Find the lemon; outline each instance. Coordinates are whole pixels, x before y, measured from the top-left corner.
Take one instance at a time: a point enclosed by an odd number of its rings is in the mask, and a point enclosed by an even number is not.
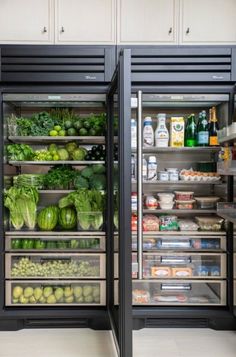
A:
[[[60,158],[58,154],[54,154],[53,156],[53,160],[56,161],[58,161]]]
[[[49,136],[57,136],[58,134],[59,133],[55,130],[51,130],[49,134],[51,135]]]
[[[64,130],[60,130],[58,133],[59,136],[65,136],[66,135],[66,131]]]
[[[54,125],[54,130],[56,130],[58,132],[62,129],[61,126],[57,125],[55,127]]]

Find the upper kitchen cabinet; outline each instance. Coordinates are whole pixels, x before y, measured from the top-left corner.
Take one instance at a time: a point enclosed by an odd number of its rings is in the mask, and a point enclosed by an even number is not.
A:
[[[55,42],[61,44],[115,44],[115,9],[116,0],[56,0],[55,34]]]
[[[177,40],[177,6],[178,0],[118,0],[118,19],[117,42],[120,44],[174,44]]]
[[[26,0],[0,0],[0,43],[4,44],[17,43],[27,43],[31,44],[49,43],[53,43],[54,38],[53,33],[53,0],[42,0],[38,1]]]
[[[236,0],[181,0],[181,4],[180,33],[180,43],[185,44],[236,44]]]

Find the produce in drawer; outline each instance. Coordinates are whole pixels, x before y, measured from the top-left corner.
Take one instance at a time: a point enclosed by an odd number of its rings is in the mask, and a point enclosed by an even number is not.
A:
[[[34,277],[93,277],[99,277],[100,273],[99,262],[99,258],[94,258],[94,261],[90,260],[86,261],[85,258],[76,260],[70,259],[54,259],[50,258],[46,259],[38,260],[31,259],[27,257],[23,257],[14,262],[11,271],[11,278]]]
[[[20,285],[15,285],[12,289],[12,304],[70,304],[100,304],[100,284],[87,284],[60,285],[40,284],[34,283],[30,285],[24,284]]]

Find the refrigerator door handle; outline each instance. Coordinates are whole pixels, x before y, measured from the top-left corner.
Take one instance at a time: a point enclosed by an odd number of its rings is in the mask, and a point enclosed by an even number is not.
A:
[[[138,279],[143,279],[143,229],[142,225],[143,219],[143,213],[142,190],[142,171],[143,152],[142,148],[143,144],[142,119],[142,91],[138,91],[138,95],[137,96],[138,100],[137,113],[138,114],[137,121],[137,192],[137,211],[138,215],[137,220],[137,228],[138,250]]]

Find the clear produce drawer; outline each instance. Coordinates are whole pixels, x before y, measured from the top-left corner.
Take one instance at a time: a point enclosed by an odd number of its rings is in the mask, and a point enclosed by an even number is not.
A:
[[[146,236],[144,234],[143,241],[143,251],[155,251],[159,250],[168,251],[172,250],[175,251],[189,251],[198,252],[196,251],[205,252],[203,251],[212,252],[221,252],[226,251],[226,239],[225,235],[215,235],[217,234],[209,235],[197,235],[195,231],[194,235],[187,233],[182,233],[181,231],[181,235],[176,233],[172,234],[164,235],[159,235],[155,234]],[[132,239],[132,250],[135,251],[137,250],[137,237],[133,236]]]
[[[156,279],[219,279],[226,278],[226,254],[204,253],[191,254],[183,253],[161,253],[163,254],[155,253],[143,253],[143,277],[147,279],[153,278]],[[133,278],[137,278],[137,254],[132,255]]]
[[[6,306],[66,306],[71,305],[82,306],[86,305],[93,306],[104,306],[106,303],[106,283],[103,281],[59,281],[39,281],[35,282],[29,281],[6,281]]]
[[[87,251],[100,251],[105,252],[105,236],[69,236],[49,236],[44,236],[39,234],[38,236],[25,236],[23,235],[15,237],[16,236],[6,236],[6,251],[25,251],[25,250],[37,252],[38,251],[48,252],[57,251]]]
[[[77,278],[98,278],[105,279],[105,254],[72,254],[68,255],[64,254],[11,254],[6,254],[5,261],[6,279],[45,278],[45,279],[54,278],[60,279],[61,278],[69,278],[73,279]]]
[[[226,281],[210,281],[206,282],[200,281],[192,281],[184,280],[180,282],[176,282],[176,280],[168,281],[160,281],[156,282],[152,281],[139,281],[133,281],[132,299],[133,297],[133,305],[159,305],[157,306],[176,305],[197,305],[203,306],[218,305],[226,305]]]

